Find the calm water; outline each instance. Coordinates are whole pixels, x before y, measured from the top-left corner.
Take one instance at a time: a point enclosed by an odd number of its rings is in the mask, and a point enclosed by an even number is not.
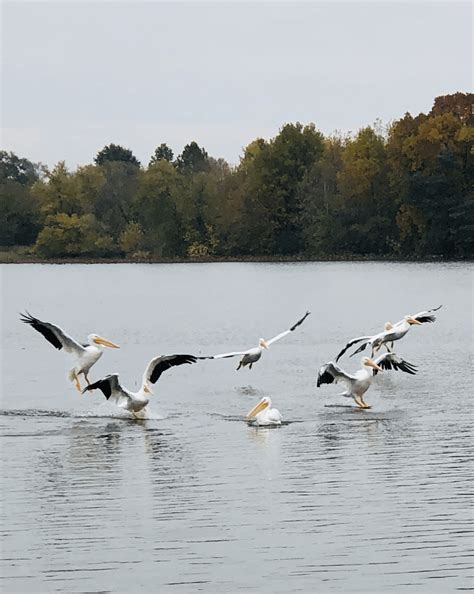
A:
[[[2,393],[0,409],[2,471],[1,592],[364,592],[453,592],[472,588],[472,408],[472,375],[467,372],[472,352],[472,265],[463,264],[328,263],[324,264],[69,265],[11,265],[2,267]],[[313,314],[298,330],[272,348],[252,370],[235,371],[237,359],[206,361],[168,371],[156,386],[149,420],[137,422],[105,401],[99,392],[81,397],[66,380],[69,359],[17,318],[25,308],[38,317],[57,322],[79,339],[94,331],[122,345],[119,351],[108,350],[90,374],[93,379],[118,370],[124,384],[134,389],[151,356],[177,352],[209,354],[247,348],[285,329],[310,308]],[[380,374],[365,398],[374,408],[364,412],[349,407],[338,386],[315,387],[315,377],[320,364],[334,357],[347,338],[378,330],[384,322],[443,303],[437,323],[413,328],[396,351],[420,367],[417,377],[391,372]],[[242,417],[263,395],[270,396],[289,423],[276,429],[249,428]],[[343,367],[355,371],[360,360],[343,358]]]

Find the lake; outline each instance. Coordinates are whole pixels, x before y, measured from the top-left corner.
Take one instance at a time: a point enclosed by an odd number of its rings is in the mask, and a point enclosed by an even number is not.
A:
[[[2,285],[1,504],[1,592],[127,593],[132,592],[340,592],[451,592],[473,589],[472,556],[472,399],[473,265],[464,263],[267,263],[59,265],[5,265],[0,268]],[[26,309],[43,320],[54,322],[82,341],[93,331],[121,345],[121,350],[107,350],[89,374],[93,380],[118,371],[125,386],[136,390],[147,362],[155,355],[178,353],[205,355],[245,349],[288,328],[310,308],[312,314],[301,327],[268,350],[251,370],[236,371],[238,359],[209,360],[168,370],[156,385],[148,420],[138,421],[106,401],[100,391],[81,395],[65,377],[71,361],[18,318]],[[441,304],[436,323],[413,327],[395,351],[420,368],[416,376],[390,371],[379,374],[365,397],[371,410],[356,410],[335,384],[315,388],[319,365],[333,358],[349,338],[382,330],[384,323]],[[276,428],[248,427],[244,416],[262,396],[269,396],[288,423]],[[339,361],[350,372],[359,368],[359,355]]]

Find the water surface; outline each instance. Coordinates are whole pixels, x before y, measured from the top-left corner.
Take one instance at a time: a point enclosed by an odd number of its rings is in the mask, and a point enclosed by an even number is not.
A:
[[[465,264],[330,263],[316,264],[233,264],[175,265],[11,265],[2,267],[2,394],[0,406],[2,478],[1,499],[1,592],[14,592],[451,592],[472,588],[472,432],[472,386],[467,368],[472,350],[472,265]],[[57,322],[80,340],[93,331],[122,345],[119,351],[108,350],[91,372],[92,379],[117,370],[126,386],[135,388],[150,357],[170,353],[210,354],[249,347],[284,330],[310,308],[313,313],[299,329],[271,348],[253,368],[236,372],[237,359],[206,361],[168,371],[157,383],[149,420],[136,421],[107,403],[99,392],[82,397],[66,379],[69,359],[17,318],[24,308],[43,319]],[[315,389],[317,368],[335,355],[348,338],[380,329],[384,322],[443,303],[436,323],[413,328],[396,351],[420,367],[418,376],[389,372],[379,375],[365,399],[374,407],[369,411],[354,410],[333,385]],[[288,423],[277,429],[248,427],[243,416],[263,396],[270,396]],[[355,371],[360,360],[344,358],[341,363],[349,371]]]

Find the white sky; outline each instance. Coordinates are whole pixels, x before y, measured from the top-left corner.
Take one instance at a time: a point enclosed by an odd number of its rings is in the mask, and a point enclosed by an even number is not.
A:
[[[380,117],[385,123],[408,112],[428,111],[436,95],[472,89],[472,5],[468,2],[308,2],[96,2],[10,2],[2,3],[2,148],[51,165],[64,158],[70,167],[91,162],[98,149],[113,141],[130,148],[145,165],[156,146],[165,141],[178,154],[189,141],[195,140],[212,155],[237,163],[243,147],[257,137],[273,137],[284,122],[313,122],[326,134],[335,130],[354,131]]]

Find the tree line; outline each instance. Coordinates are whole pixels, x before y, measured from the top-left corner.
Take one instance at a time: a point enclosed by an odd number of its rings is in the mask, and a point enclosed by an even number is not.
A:
[[[473,146],[474,134],[473,94],[458,93],[437,97],[429,114],[405,115],[384,129],[379,123],[363,128],[353,135],[324,135],[312,124],[286,123],[272,140],[255,139],[244,150],[238,166],[230,166],[225,160],[213,158],[194,141],[187,145],[177,157],[165,143],[158,146],[146,165],[141,164],[130,150],[112,143],[98,152],[93,163],[70,171],[62,160],[52,170],[6,151],[0,151],[0,245],[6,250],[25,245],[23,252],[43,258],[120,258],[141,259],[271,257],[320,258],[354,256],[417,258],[429,257],[464,258],[473,256],[474,232]]]

